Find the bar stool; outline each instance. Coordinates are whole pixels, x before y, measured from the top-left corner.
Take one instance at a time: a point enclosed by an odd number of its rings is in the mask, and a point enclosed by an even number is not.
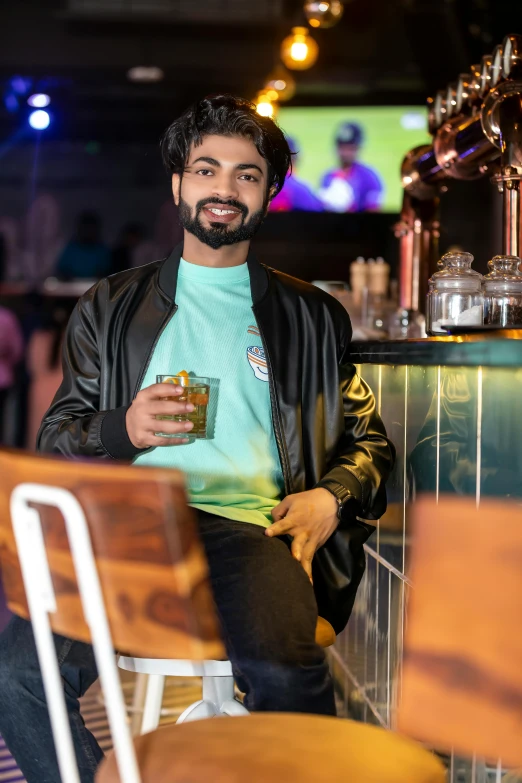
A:
[[[255,713],[246,719],[235,717],[224,720],[207,720],[191,722],[180,725],[171,724],[134,740],[143,783],[245,783],[335,783],[445,783],[445,772],[442,763],[433,755],[407,738],[377,727],[338,718],[276,713]],[[117,771],[114,755],[110,753],[97,772],[96,783],[124,783]]]
[[[183,677],[202,677],[202,698],[186,708],[176,721],[178,723],[221,715],[234,716],[249,715],[248,710],[235,697],[233,672],[230,661],[192,661],[172,659],[150,659],[119,656],[118,666],[127,671],[135,672],[138,676],[135,689],[136,696],[132,708],[135,733],[144,734],[157,728],[160,721],[166,676]],[[324,648],[331,646],[335,641],[335,631],[329,622],[319,616],[316,628],[316,643]],[[136,716],[142,713],[141,723],[136,731],[138,721]],[[145,685],[143,677],[147,680]]]

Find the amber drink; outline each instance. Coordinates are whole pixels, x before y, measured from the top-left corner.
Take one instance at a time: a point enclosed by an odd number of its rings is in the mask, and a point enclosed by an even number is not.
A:
[[[181,375],[158,375],[156,382],[182,386],[183,394],[174,396],[167,396],[163,399],[175,402],[194,404],[194,411],[170,416],[157,416],[156,419],[183,422],[189,421],[193,423],[193,429],[188,432],[177,433],[171,437],[207,439],[207,414],[210,390],[210,378]]]

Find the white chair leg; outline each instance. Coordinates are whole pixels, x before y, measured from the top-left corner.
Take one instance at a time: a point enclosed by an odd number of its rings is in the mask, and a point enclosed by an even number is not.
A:
[[[232,676],[228,677],[217,677],[203,676],[203,700],[213,703],[216,710],[216,714],[229,715],[249,715],[248,710],[235,698],[234,679]]]
[[[215,706],[212,702],[201,700],[187,707],[184,712],[179,717],[176,722],[176,724],[197,720],[214,717],[219,713],[216,710]]]
[[[233,700],[224,702],[221,706],[220,714],[225,715],[232,717],[237,716],[244,716],[251,715],[244,705],[236,699]]]
[[[132,735],[136,736],[140,734],[142,725],[143,715],[146,698],[148,683],[148,674],[138,673],[135,679],[134,690],[131,709],[130,710],[130,723]]]
[[[138,673],[133,704],[133,733],[135,733],[135,725],[138,724],[140,735],[155,730],[159,725],[166,674],[185,677],[202,676],[202,699],[189,706],[178,718],[177,723],[212,717],[219,715],[240,716],[250,715],[248,711],[235,697],[234,679],[232,675],[232,668],[229,661],[209,661],[199,662],[168,660],[164,661],[139,659],[128,659],[120,657],[119,662],[120,667]],[[137,717],[143,697],[145,701],[141,723]],[[146,674],[144,673],[160,669],[164,674]],[[146,687],[145,699],[142,693]]]
[[[159,724],[165,681],[165,676],[156,674],[152,675],[148,675],[148,679],[147,690],[140,733],[142,735],[156,729]]]
[[[221,704],[228,701],[234,700],[234,679],[232,676],[228,677],[223,677],[203,676],[202,681],[202,696],[203,700],[210,702],[214,704],[218,713],[221,711]]]

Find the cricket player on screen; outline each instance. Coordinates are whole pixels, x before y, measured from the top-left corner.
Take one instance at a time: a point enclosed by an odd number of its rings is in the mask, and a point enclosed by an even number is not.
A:
[[[325,173],[322,179],[319,194],[326,210],[338,212],[354,212],[377,211],[381,209],[384,192],[383,183],[375,170],[357,160],[364,140],[363,130],[357,123],[347,122],[339,127],[335,140],[340,166]]]

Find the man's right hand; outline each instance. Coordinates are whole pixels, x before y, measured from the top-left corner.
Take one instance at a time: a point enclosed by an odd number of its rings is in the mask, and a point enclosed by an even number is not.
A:
[[[141,449],[162,446],[168,446],[186,444],[189,438],[160,437],[154,433],[161,432],[171,435],[190,432],[193,428],[193,424],[189,422],[158,420],[156,416],[183,416],[194,410],[194,406],[189,403],[165,400],[165,397],[176,397],[182,394],[183,388],[174,384],[168,385],[163,383],[153,385],[141,390],[133,401],[126,414],[126,427],[129,438],[134,446]]]

